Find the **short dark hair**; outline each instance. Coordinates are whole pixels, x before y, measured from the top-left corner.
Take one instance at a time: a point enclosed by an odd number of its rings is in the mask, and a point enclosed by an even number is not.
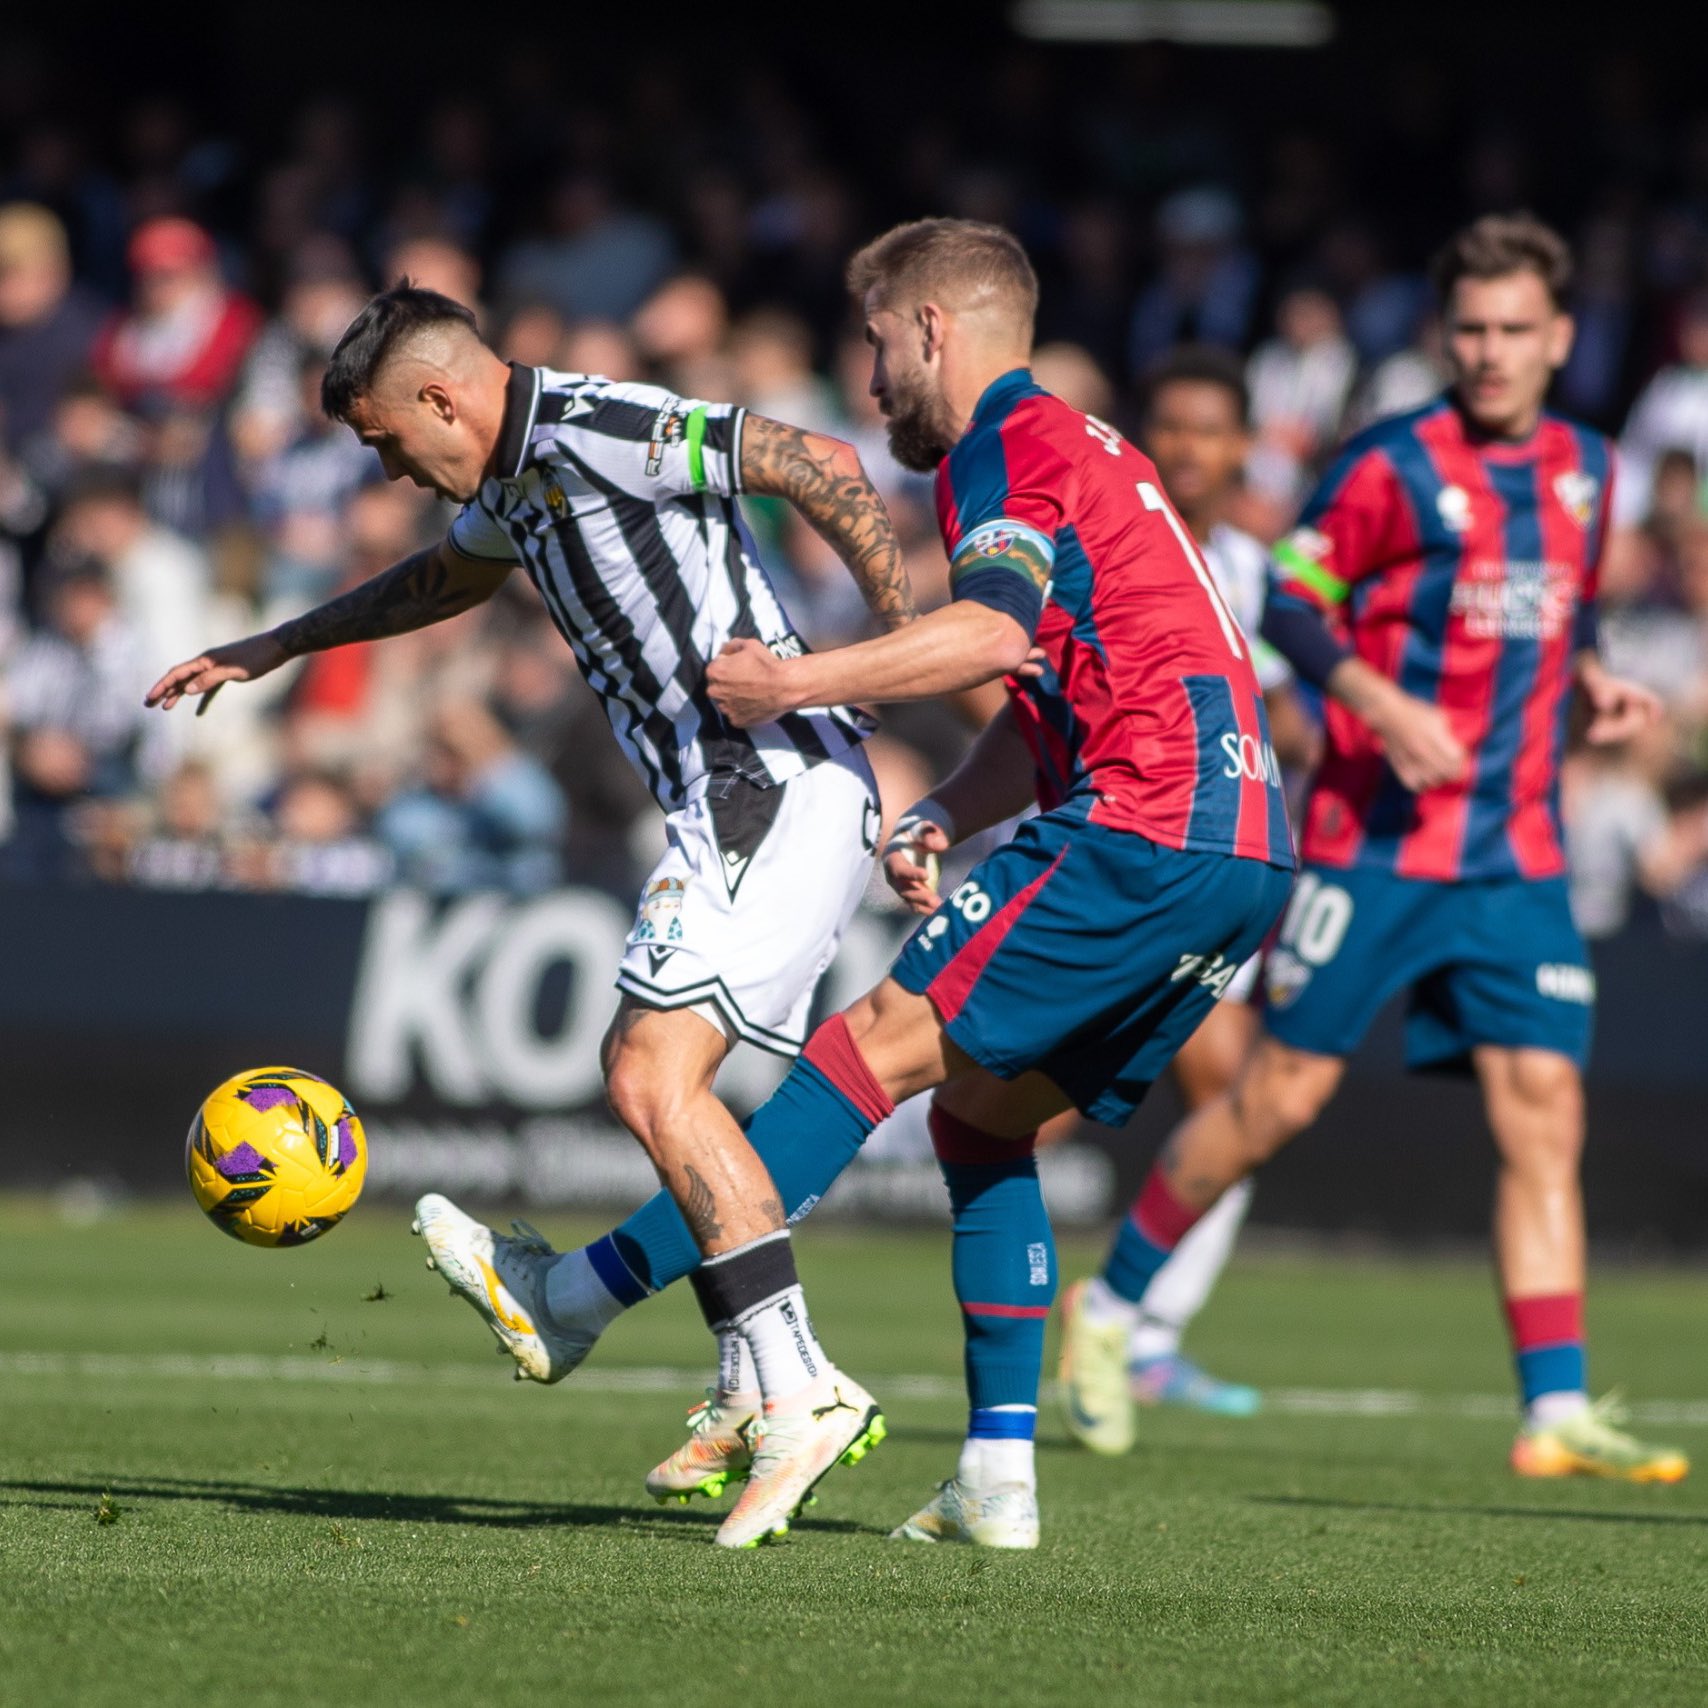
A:
[[[439,324],[456,323],[478,334],[476,318],[470,309],[446,295],[413,285],[407,277],[400,277],[392,287],[372,298],[343,333],[333,351],[321,383],[321,408],[330,417],[344,421],[357,400],[369,393],[382,366],[399,341],[424,328]]]
[[[1556,309],[1563,308],[1572,282],[1573,268],[1570,247],[1556,231],[1530,213],[1486,214],[1456,232],[1431,260],[1430,277],[1442,306],[1446,306],[1456,285],[1463,279],[1490,280],[1528,271],[1541,278]]]
[[[960,293],[976,294],[988,291],[1003,299],[1015,318],[1031,327],[1038,301],[1038,281],[1024,248],[1015,236],[1000,226],[965,219],[929,218],[897,225],[862,247],[848,263],[846,281],[851,294],[859,300],[876,287],[883,304],[912,306],[937,295],[953,301]]]
[[[1142,413],[1149,417],[1161,391],[1171,384],[1187,383],[1212,385],[1224,390],[1234,403],[1240,426],[1248,425],[1250,415],[1250,395],[1243,362],[1232,352],[1216,346],[1188,344],[1176,347],[1159,358],[1142,376]]]

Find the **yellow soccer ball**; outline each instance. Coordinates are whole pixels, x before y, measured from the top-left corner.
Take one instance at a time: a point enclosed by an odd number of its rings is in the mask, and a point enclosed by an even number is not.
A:
[[[315,1239],[335,1225],[356,1204],[365,1180],[368,1152],[362,1126],[350,1104],[336,1088],[315,1075],[290,1067],[263,1067],[240,1073],[219,1086],[203,1103],[189,1131],[185,1156],[189,1182],[198,1204],[216,1225],[244,1243],[266,1247],[299,1245]]]

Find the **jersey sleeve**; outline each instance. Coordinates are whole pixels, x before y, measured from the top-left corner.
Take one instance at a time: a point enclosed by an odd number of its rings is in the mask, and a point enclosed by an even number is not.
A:
[[[950,566],[950,597],[980,603],[1013,617],[1030,637],[1035,633],[1050,584],[1072,470],[1067,460],[1042,440],[984,429],[963,440],[938,472],[938,504]]]
[[[729,497],[740,492],[740,444],[746,410],[739,405],[682,398],[658,386],[623,382],[563,396],[560,421],[538,421],[536,454],[552,445],[594,479],[628,495],[654,502],[706,493]],[[537,444],[541,428],[547,436],[545,447]]]
[[[1351,450],[1330,469],[1304,506],[1299,525],[1273,548],[1277,592],[1306,601],[1327,614],[1346,604],[1356,583],[1404,558],[1415,546],[1410,516],[1388,457],[1379,449]]]
[[[477,497],[463,508],[453,520],[447,534],[448,542],[459,555],[473,559],[508,562],[518,561],[519,552],[500,523]]]
[[[1599,645],[1599,585],[1608,536],[1616,510],[1616,493],[1621,481],[1621,454],[1609,443],[1603,442],[1604,472],[1596,510],[1586,535],[1584,578],[1574,619],[1572,641],[1574,652],[1596,652]]]

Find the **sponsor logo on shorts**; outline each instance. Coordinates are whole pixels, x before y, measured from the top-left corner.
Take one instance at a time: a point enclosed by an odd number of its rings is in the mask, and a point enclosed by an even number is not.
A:
[[[667,877],[650,882],[645,891],[629,941],[633,943],[679,944],[683,938],[681,911],[686,892],[686,879]]]
[[[1553,999],[1588,1006],[1594,1004],[1596,993],[1595,975],[1587,968],[1579,965],[1558,963],[1542,963],[1536,969],[1536,985],[1540,994]]]
[[[1219,1000],[1239,970],[1239,963],[1229,961],[1221,952],[1211,956],[1196,954],[1184,954],[1180,956],[1176,967],[1170,976],[1171,983],[1178,983],[1189,978],[1212,993]]]
[[[1288,1006],[1308,984],[1313,970],[1290,949],[1280,947],[1271,951],[1264,963],[1265,994],[1269,1006],[1280,1009]]]
[[[1049,1276],[1048,1247],[1045,1243],[1039,1242],[1027,1245],[1027,1260],[1029,1268],[1029,1286],[1049,1286]]]

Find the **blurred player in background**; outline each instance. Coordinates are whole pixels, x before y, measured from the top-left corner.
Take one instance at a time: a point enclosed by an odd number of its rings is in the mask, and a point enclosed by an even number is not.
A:
[[[1022,247],[1002,229],[955,219],[898,226],[859,252],[849,270],[875,352],[874,382],[898,461],[935,474],[939,522],[951,566],[952,603],[880,639],[796,660],[734,641],[707,672],[712,699],[745,728],[824,695],[881,701],[933,696],[1006,675],[1010,699],[954,773],[900,819],[886,854],[886,876],[908,903],[928,913],[877,988],[824,1025],[748,1130],[793,1220],[807,1213],[899,1100],[938,1086],[929,1122],[953,1215],[952,1276],[964,1323],[970,1424],[955,1474],[894,1534],[898,1539],[1027,1548],[1039,1540],[1033,1446],[1044,1331],[1055,1289],[1055,1254],[1033,1155],[1039,1124],[1068,1108],[1121,1125],[1264,937],[1289,893],[1293,857],[1282,792],[1249,647],[1146,459],[1108,426],[1043,391],[1027,369],[1038,286]],[[753,1471],[726,1531],[772,1534],[834,1456],[818,1451],[792,1476],[761,1462],[719,1411],[706,1425],[690,1491]],[[661,1195],[579,1257],[602,1273],[615,1261],[649,1291],[692,1272],[699,1255],[676,1207]],[[1012,817],[1033,800],[1041,808],[939,905],[929,853]],[[625,1286],[585,1319],[594,1333],[629,1301]],[[1037,675],[1018,676],[1034,638],[1043,654]]]
[[[1543,411],[1544,395],[1571,348],[1570,253],[1558,235],[1529,217],[1487,216],[1454,236],[1435,263],[1454,384],[1446,398],[1369,428],[1350,443],[1306,507],[1301,527],[1276,549],[1279,580],[1265,634],[1328,697],[1327,752],[1309,800],[1299,881],[1265,968],[1264,1031],[1230,1091],[1188,1117],[1171,1136],[1099,1275],[1064,1298],[1068,1423],[1087,1445],[1118,1452],[1133,1439],[1126,1350],[1152,1275],[1222,1193],[1313,1122],[1340,1082],[1346,1058],[1389,996],[1407,990],[1407,1061],[1415,1070],[1475,1072],[1497,1150],[1494,1247],[1524,1413],[1510,1461],[1517,1474],[1676,1482],[1689,1469],[1684,1454],[1634,1439],[1588,1394],[1584,1345],[1585,1225],[1579,1170],[1595,978],[1568,909],[1558,811],[1558,767],[1574,686],[1587,703],[1591,743],[1620,743],[1658,715],[1652,695],[1607,673],[1596,657],[1596,575],[1610,511],[1611,449],[1599,435]]]
[[[1259,638],[1269,581],[1269,553],[1260,541],[1233,526],[1228,517],[1237,499],[1250,446],[1249,401],[1242,362],[1230,352],[1207,346],[1178,348],[1152,368],[1146,378],[1141,437],[1168,497],[1190,532],[1232,613],[1251,642],[1252,662],[1265,698],[1275,754],[1284,767],[1308,772],[1316,759],[1317,732],[1292,685],[1292,674],[1285,661]],[[1174,1405],[1230,1416],[1251,1415],[1262,1399],[1254,1387],[1216,1379],[1181,1353],[1182,1336],[1206,1302],[1229,1258],[1253,1196],[1249,1179],[1234,1187],[1188,1234],[1149,1283],[1131,1328],[1128,1369],[1133,1394],[1141,1405]],[[1176,1086],[1189,1112],[1227,1090],[1258,1032],[1252,1000],[1260,968],[1255,956],[1243,966],[1171,1065]],[[1068,1137],[1078,1125],[1070,1115],[1044,1132],[1042,1145]]]
[[[813,990],[869,880],[880,814],[863,744],[872,720],[831,701],[737,728],[709,698],[706,665],[736,636],[784,657],[805,652],[738,515],[740,492],[785,496],[843,557],[884,627],[906,626],[915,611],[889,516],[851,446],[735,407],[685,400],[659,388],[503,363],[481,339],[467,307],[404,282],[373,299],[341,338],[323,381],[323,405],[377,451],[389,479],[405,478],[463,506],[444,540],[306,615],[174,667],[149,692],[154,705],[260,677],[304,653],[407,632],[454,616],[491,597],[519,562],[528,572],[628,754],[666,815],[669,845],[646,888],[617,978],[622,997],[602,1052],[609,1102],[646,1149],[706,1262],[696,1286],[721,1348],[721,1386],[745,1396],[748,1423],[765,1404],[765,1453],[792,1455],[800,1430],[844,1453],[883,1433],[875,1402],[827,1359],[808,1322],[780,1203],[767,1172],[711,1089],[717,1069],[739,1039],[791,1056],[801,1048]],[[645,1295],[614,1258],[603,1271],[556,1255],[531,1228],[498,1236],[435,1194],[416,1206],[434,1264],[479,1313],[528,1377],[552,1382],[580,1361],[599,1331],[587,1309],[629,1288],[625,1304]]]

